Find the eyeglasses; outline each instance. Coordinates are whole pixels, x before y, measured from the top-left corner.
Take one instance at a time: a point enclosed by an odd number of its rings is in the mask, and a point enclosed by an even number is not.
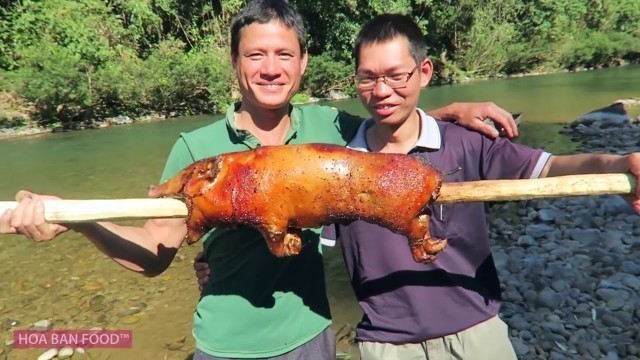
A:
[[[393,89],[396,89],[406,87],[409,80],[419,67],[415,66],[410,72],[398,73],[394,74],[373,76],[361,75],[355,74],[355,81],[356,87],[360,90],[367,91],[372,90],[377,85],[378,79],[382,78],[382,81],[388,86]]]

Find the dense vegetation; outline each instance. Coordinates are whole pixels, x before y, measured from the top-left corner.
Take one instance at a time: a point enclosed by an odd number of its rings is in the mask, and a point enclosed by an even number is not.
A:
[[[34,111],[32,117],[42,125],[62,124],[73,127],[81,123],[119,114],[132,116],[157,115],[177,115],[218,111],[236,97],[234,74],[228,60],[228,26],[233,16],[246,2],[239,0],[212,1],[196,0],[0,0],[0,90],[26,101]],[[353,91],[350,76],[353,72],[351,46],[359,26],[373,15],[385,12],[398,12],[412,15],[423,27],[430,45],[429,53],[437,64],[437,83],[451,83],[467,77],[485,77],[516,73],[609,66],[640,60],[640,0],[333,0],[292,0],[303,14],[308,26],[311,60],[302,90],[304,96],[325,97],[335,90],[351,95]]]

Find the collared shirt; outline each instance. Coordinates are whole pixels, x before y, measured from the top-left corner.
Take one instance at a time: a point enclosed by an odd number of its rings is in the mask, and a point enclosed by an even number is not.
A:
[[[239,226],[234,228],[214,229],[200,239],[212,274],[193,315],[194,326],[193,331],[197,348],[209,355],[224,358],[269,358],[284,354],[307,342],[329,326],[331,321],[318,235],[319,229],[305,229],[302,234],[304,245],[299,255],[278,259],[270,252],[262,235],[255,228]],[[225,153],[252,149],[262,145],[251,133],[237,129],[233,116],[241,104],[229,106],[225,118],[193,131],[181,134],[170,153],[161,180],[165,181],[195,161]],[[286,137],[286,144],[321,143],[345,145],[354,135],[362,119],[326,106],[308,105],[290,109],[291,128]]]
[[[353,288],[364,313],[356,332],[356,340],[401,344],[424,341],[462,331],[497,314],[501,301],[499,280],[490,249],[486,208],[484,203],[458,203],[443,205],[431,205],[430,233],[432,237],[448,239],[448,245],[433,264],[424,264],[414,261],[409,248],[407,238],[380,226],[362,221],[356,221],[346,225],[331,225],[323,229],[322,238],[326,240],[339,240]],[[421,156],[446,173],[445,182],[468,181],[489,179],[537,178],[551,154],[519,145],[503,138],[494,140],[451,123],[437,122],[420,110],[421,132],[411,153]],[[364,134],[373,121],[369,120],[362,124],[356,136],[347,146],[362,151],[369,151]],[[449,173],[458,167],[462,170]]]

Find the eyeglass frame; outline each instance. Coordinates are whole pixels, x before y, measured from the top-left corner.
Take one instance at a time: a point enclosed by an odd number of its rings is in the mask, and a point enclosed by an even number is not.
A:
[[[405,88],[413,75],[420,67],[420,65],[416,65],[411,71],[407,72],[402,72],[394,74],[390,74],[369,76],[361,77],[357,74],[354,75],[355,84],[357,89],[365,91],[369,91],[373,90],[376,86],[380,78],[382,78],[383,83],[393,89],[398,89]],[[387,77],[394,76],[398,76],[400,75],[404,75],[406,76],[402,85],[393,86],[388,83]],[[359,81],[363,78],[370,79],[374,80],[372,85],[363,88]]]

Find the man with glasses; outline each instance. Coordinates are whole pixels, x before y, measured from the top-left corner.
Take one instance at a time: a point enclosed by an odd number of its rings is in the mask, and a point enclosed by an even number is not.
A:
[[[408,250],[406,238],[380,226],[358,220],[347,225],[332,225],[324,228],[320,238],[333,242],[339,239],[352,286],[365,315],[357,327],[356,337],[363,360],[443,359],[504,360],[517,359],[509,339],[507,325],[497,316],[501,303],[500,283],[490,249],[486,209],[482,202],[430,206],[431,217],[430,230],[432,237],[448,239],[448,245],[434,262],[428,264],[416,263]],[[490,139],[450,123],[439,123],[417,107],[420,89],[428,85],[433,73],[432,62],[427,58],[424,37],[419,28],[409,17],[398,15],[381,15],[368,22],[360,31],[355,44],[356,80],[358,96],[371,115],[360,127],[349,148],[367,152],[402,153],[420,157],[441,169],[462,169],[446,176],[446,182],[528,178],[584,173],[631,172],[640,176],[640,154],[636,153],[628,156],[589,154],[554,156],[542,150],[529,148],[502,138]],[[640,213],[640,202],[637,197],[631,200],[636,212]]]

